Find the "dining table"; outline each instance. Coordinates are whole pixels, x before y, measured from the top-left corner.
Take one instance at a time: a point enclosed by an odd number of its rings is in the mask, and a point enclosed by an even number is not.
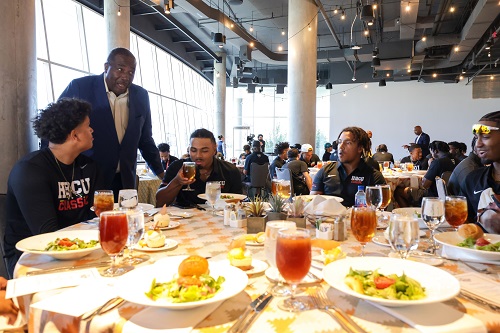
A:
[[[107,313],[85,320],[80,316],[74,316],[33,306],[38,301],[52,297],[68,289],[49,290],[27,295],[25,310],[28,331],[33,333],[52,332],[113,332],[117,333],[136,332],[186,332],[215,333],[228,331],[254,299],[274,285],[264,272],[249,275],[248,283],[244,290],[210,309],[210,313],[204,312],[200,317],[194,318],[188,328],[175,328],[176,316],[182,318],[185,312],[151,307],[126,301]],[[224,225],[222,216],[217,215],[213,216],[211,212],[195,209],[183,210],[173,207],[168,211],[187,217],[171,220],[178,222],[175,228],[162,231],[168,239],[175,240],[179,245],[165,251],[147,252],[150,260],[135,267],[136,271],[163,258],[184,255],[199,255],[211,261],[225,260],[232,240],[237,237],[246,234],[246,227],[237,228]],[[310,271],[321,278],[311,283],[298,285],[305,296],[310,288],[322,288],[327,294],[328,298],[344,311],[360,326],[368,332],[420,332],[413,327],[366,301],[349,295],[332,287],[321,279],[322,272],[320,267]],[[302,312],[286,312],[279,309],[277,305],[282,298],[276,296],[259,315],[250,327],[249,332],[268,332],[272,333],[295,332],[343,332],[342,328],[324,311],[314,310]],[[15,279],[22,279],[28,272],[75,265],[98,263],[108,258],[100,248],[88,256],[78,260],[56,260],[44,254],[23,253],[15,269]],[[481,321],[488,332],[500,332],[500,313],[466,297],[459,295],[441,303],[446,307],[464,314],[468,314]],[[444,259],[441,265],[437,267],[453,275],[458,275],[474,271],[461,261]],[[360,256],[361,246],[348,230],[348,239],[340,243],[341,250],[349,257]],[[391,250],[390,247],[370,242],[364,250],[375,260],[377,256],[387,257]],[[264,247],[260,244],[246,247],[254,259],[266,262]],[[69,226],[69,230],[93,230],[98,228],[97,224],[90,221]],[[490,275],[486,277],[493,280],[500,287],[500,275]],[[120,278],[104,278],[111,287]],[[170,329],[163,330],[157,324],[162,322],[163,318],[171,318],[163,324]],[[313,258],[320,255],[321,249],[313,247]],[[307,226],[313,231],[313,224]],[[72,301],[85,302],[85,299]],[[68,300],[69,307],[72,300]]]
[[[153,175],[139,175],[139,182],[137,192],[138,190],[138,198],[139,202],[144,203],[153,204],[151,205],[156,206],[156,193],[162,181],[157,177]]]

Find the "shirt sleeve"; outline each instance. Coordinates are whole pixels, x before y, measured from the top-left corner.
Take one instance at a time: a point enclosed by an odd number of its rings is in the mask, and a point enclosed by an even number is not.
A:
[[[374,179],[374,185],[385,185],[386,183],[386,181],[381,172],[377,170],[374,170],[374,175],[373,173]]]
[[[441,161],[439,160],[441,159],[437,159],[433,161],[429,167],[424,177],[426,179],[432,181],[434,181],[436,176],[441,176],[437,173],[439,173]]]
[[[182,166],[184,161],[182,160],[177,160],[173,162],[172,162],[167,169],[164,175],[164,177],[160,186],[160,188],[164,187],[174,179]]]
[[[325,168],[321,168],[316,174],[313,180],[312,189],[310,190],[315,191],[320,191],[324,193],[324,181],[323,183]]]

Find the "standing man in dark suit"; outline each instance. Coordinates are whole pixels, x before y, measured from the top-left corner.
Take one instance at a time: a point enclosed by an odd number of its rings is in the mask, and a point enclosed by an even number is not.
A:
[[[430,136],[422,131],[422,127],[418,125],[414,127],[414,133],[416,136],[415,141],[414,139],[414,144],[418,144],[421,148],[423,157],[428,157],[426,156],[430,154],[429,146],[430,142]],[[409,145],[403,145],[403,148],[407,149],[411,146]]]
[[[135,74],[136,60],[133,54],[125,48],[116,48],[110,53],[104,67],[104,74],[84,77],[71,81],[60,97],[75,97],[89,102],[92,106],[92,111],[90,117],[90,125],[94,130],[94,144],[92,149],[84,153],[93,158],[100,168],[106,188],[114,190],[115,200],[119,190],[125,188],[135,188],[136,177],[137,149],[139,150],[153,172],[162,180],[164,173],[158,150],[152,137],[151,115],[149,98],[146,90],[132,83]]]

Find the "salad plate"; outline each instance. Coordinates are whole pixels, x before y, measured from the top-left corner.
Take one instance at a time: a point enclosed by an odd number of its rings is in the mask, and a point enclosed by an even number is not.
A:
[[[178,245],[178,242],[172,239],[166,239],[165,241],[165,245],[161,247],[154,248],[146,246],[142,247],[139,245],[137,245],[134,249],[134,250],[146,252],[157,252],[167,250],[174,248]]]
[[[23,239],[16,244],[16,247],[19,251],[36,254],[44,254],[60,260],[70,260],[82,258],[94,251],[101,248],[99,242],[95,247],[74,250],[56,251],[46,251],[44,250],[50,242],[54,241],[58,238],[66,238],[73,239],[77,238],[86,242],[93,240],[99,240],[99,230],[69,230],[67,231],[60,231],[42,234]]]
[[[248,276],[241,270],[235,267],[229,265],[223,261],[215,262],[209,261],[210,276],[216,279],[222,275],[225,279],[220,289],[213,297],[204,300],[181,303],[175,303],[165,298],[153,300],[144,294],[150,290],[153,279],[159,282],[167,282],[177,277],[179,264],[188,256],[174,256],[161,259],[151,265],[140,267],[118,278],[115,288],[119,296],[128,301],[147,306],[166,308],[172,310],[181,310],[199,307],[205,305],[220,302],[226,299],[230,298],[244,290],[248,282]]]
[[[486,251],[463,247],[456,245],[464,240],[460,237],[457,232],[453,231],[454,232],[445,232],[437,234],[434,237],[437,242],[453,250],[457,257],[465,260],[465,257],[473,259],[484,260],[491,260],[495,261],[500,260],[500,252]],[[500,242],[500,235],[492,234],[484,234],[483,237],[491,243],[495,243]]]
[[[331,286],[349,295],[375,303],[391,307],[399,307],[435,303],[445,301],[454,297],[460,292],[460,286],[459,282],[455,277],[441,269],[425,264],[409,260],[382,257],[378,258],[370,257],[353,257],[331,263],[323,269],[323,276],[325,281]],[[400,277],[403,273],[420,283],[425,289],[426,296],[418,300],[390,300],[366,295],[356,292],[345,284],[345,278],[351,269],[358,270],[376,270],[385,275],[396,274]]]

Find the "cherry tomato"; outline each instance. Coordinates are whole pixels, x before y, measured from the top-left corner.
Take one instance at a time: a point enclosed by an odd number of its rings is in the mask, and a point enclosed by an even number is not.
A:
[[[75,243],[71,241],[67,238],[62,238],[64,239],[59,240],[58,244],[59,246],[70,247],[75,244]]]
[[[482,237],[476,240],[476,246],[484,246],[490,244],[490,242],[484,238]]]
[[[387,277],[381,276],[374,278],[374,282],[377,289],[384,289],[390,286],[395,283],[395,280]]]

